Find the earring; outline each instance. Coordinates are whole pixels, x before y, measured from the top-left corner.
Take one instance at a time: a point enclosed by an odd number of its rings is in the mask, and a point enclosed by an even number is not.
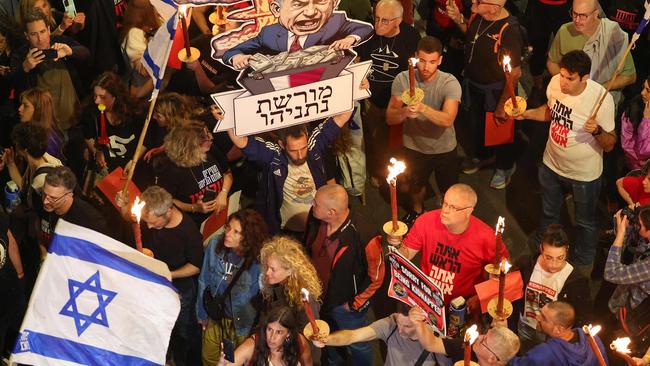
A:
[[[289,334],[285,339],[285,343],[287,343],[287,344],[291,342],[291,337]]]

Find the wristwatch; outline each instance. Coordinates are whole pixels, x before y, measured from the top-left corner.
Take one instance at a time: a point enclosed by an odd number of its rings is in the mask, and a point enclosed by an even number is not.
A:
[[[593,136],[597,136],[601,134],[602,133],[602,129],[599,125],[595,128],[597,129],[593,132],[592,133]]]

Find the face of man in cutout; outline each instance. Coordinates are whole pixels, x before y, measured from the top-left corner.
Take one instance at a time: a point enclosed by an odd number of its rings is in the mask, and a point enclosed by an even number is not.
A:
[[[338,2],[335,0],[273,0],[269,6],[273,15],[278,18],[279,23],[293,34],[299,36],[312,34],[318,32],[326,23],[331,16]]]

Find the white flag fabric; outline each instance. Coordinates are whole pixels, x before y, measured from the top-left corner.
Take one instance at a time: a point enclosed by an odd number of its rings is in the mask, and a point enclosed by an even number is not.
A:
[[[179,296],[171,281],[171,274],[165,263],[144,255],[120,242],[91,230],[59,220],[48,253],[38,276],[11,360],[18,363],[42,366],[65,365],[129,366],[138,365],[164,365],[171,332],[180,310]]]
[[[177,5],[171,0],[149,0],[163,20],[163,22],[149,42],[143,56],[143,65],[153,80],[154,86],[152,97],[157,96],[161,86],[178,23],[178,14]]]

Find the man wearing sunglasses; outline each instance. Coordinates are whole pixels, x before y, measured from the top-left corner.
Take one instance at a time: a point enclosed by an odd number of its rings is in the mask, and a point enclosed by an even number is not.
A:
[[[478,335],[472,346],[472,359],[477,361],[480,366],[495,366],[506,365],[517,353],[519,349],[520,343],[516,334],[506,327],[500,326],[491,327],[485,334]],[[414,325],[417,338],[421,345],[428,351],[433,353],[446,355],[450,359],[452,363],[463,360],[464,355],[463,338],[442,338],[435,335],[426,324],[427,314],[419,308],[413,307],[409,312],[409,318]],[[541,365],[534,363],[529,363],[528,365]]]
[[[446,306],[454,298],[462,296],[466,299],[471,313],[477,314],[478,304],[474,284],[482,281],[483,267],[495,259],[495,242],[494,229],[472,215],[473,210],[477,203],[476,192],[468,185],[460,183],[450,187],[445,194],[441,209],[427,212],[420,216],[404,240],[404,245],[389,238],[389,243],[398,245],[401,254],[410,260],[421,251],[420,269],[432,279],[443,291]],[[503,258],[510,256],[504,245],[500,254]]]
[[[513,358],[510,363],[511,366],[538,365],[567,365],[598,366],[599,362],[595,354],[590,347],[587,336],[581,328],[573,328],[575,320],[575,310],[570,304],[556,300],[544,306],[539,313],[538,320],[538,328],[548,337],[545,342],[533,348],[523,356]],[[606,349],[597,334],[594,338],[606,363],[607,359]]]
[[[597,0],[575,0],[569,13],[573,21],[562,25],[558,31],[548,52],[547,67],[551,75],[557,75],[560,71],[559,63],[563,55],[573,50],[582,50],[587,53],[592,61],[590,73],[590,78],[609,89],[617,105],[621,95],[620,90],[636,81],[636,71],[632,56],[627,55],[622,69],[615,80],[612,79],[614,72],[628,45],[628,36],[615,21],[599,17],[600,10]]]

